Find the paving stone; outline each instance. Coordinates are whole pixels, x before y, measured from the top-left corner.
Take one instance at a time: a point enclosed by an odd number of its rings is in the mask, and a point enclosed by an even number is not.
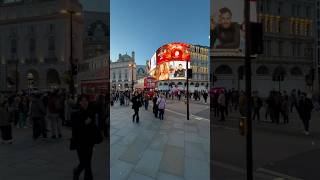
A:
[[[209,162],[205,161],[203,161],[191,158],[186,158],[185,161],[185,180],[195,180],[199,179],[204,180],[210,180],[210,169]]]
[[[182,177],[180,177],[164,173],[159,173],[158,176],[157,180],[184,180],[184,178]]]
[[[133,164],[137,164],[138,160],[139,161],[143,154],[145,150],[148,146],[149,145],[149,141],[145,141],[147,140],[144,138],[137,137],[128,148],[120,157],[119,159]]]
[[[183,177],[184,175],[184,153],[185,155],[184,150],[183,148],[171,145],[167,145],[164,151],[164,153],[161,161],[160,170],[162,172],[172,174],[174,175]]]
[[[163,152],[159,151],[150,150],[146,150],[141,159],[138,163],[136,167],[135,166],[135,171],[141,174],[155,178],[156,178],[159,168]]]
[[[111,179],[112,180],[127,180],[130,173],[134,167],[134,165],[121,161],[117,161],[113,167],[111,167],[110,175]]]
[[[131,173],[128,179],[129,180],[155,180],[155,179],[150,177],[139,174],[135,172],[134,172],[132,173]]]
[[[195,159],[202,160],[206,161],[206,157],[203,149],[202,143],[186,142],[185,145],[185,149],[186,157],[194,158]]]

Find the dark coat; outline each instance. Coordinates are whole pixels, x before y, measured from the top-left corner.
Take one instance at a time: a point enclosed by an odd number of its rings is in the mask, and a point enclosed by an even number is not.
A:
[[[132,107],[132,109],[136,110],[140,110],[139,109],[142,105],[141,97],[139,95],[137,96],[133,96],[132,100],[131,100],[133,104]]]
[[[302,120],[310,120],[311,118],[311,114],[312,110],[314,107],[311,100],[307,98],[304,100],[300,100],[298,106],[299,115]]]
[[[73,113],[71,117],[72,125],[72,138],[74,142],[75,147],[77,148],[85,146],[92,146],[95,144],[96,138],[96,132],[98,129],[95,123],[95,117],[93,112],[89,110],[85,110],[81,108],[80,108],[75,112]],[[91,118],[91,122],[88,124],[85,122],[87,118]]]

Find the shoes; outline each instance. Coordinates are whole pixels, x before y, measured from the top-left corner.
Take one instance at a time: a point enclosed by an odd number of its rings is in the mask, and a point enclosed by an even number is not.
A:
[[[62,135],[60,134],[57,136],[60,138],[62,138]]]

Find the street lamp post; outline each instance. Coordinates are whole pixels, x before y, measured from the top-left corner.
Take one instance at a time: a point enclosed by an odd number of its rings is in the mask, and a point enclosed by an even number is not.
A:
[[[131,67],[131,75],[132,87],[131,88],[133,93],[134,89],[134,82],[133,78],[134,78],[133,72],[135,72],[133,70],[135,66],[135,64],[129,64],[129,67]]]
[[[246,147],[246,151],[247,159],[246,157],[247,175],[247,180],[253,180],[253,168],[252,137],[252,117],[251,119],[252,110],[251,105],[252,107],[251,98],[251,46],[250,39],[251,41],[250,32],[250,0],[245,0],[245,7],[244,11],[245,17],[245,35],[246,39],[245,44],[245,69],[246,89],[246,96],[248,100],[247,103],[247,114],[246,112],[247,118],[247,126]]]
[[[73,59],[73,15],[77,15],[77,16],[81,15],[81,13],[73,11],[74,10],[61,10],[61,13],[64,14],[69,14],[70,16],[70,56],[69,60],[70,66],[70,77],[69,90],[71,94],[74,94],[75,92],[75,86],[74,79],[74,75],[76,75],[75,69],[76,67],[76,65]]]

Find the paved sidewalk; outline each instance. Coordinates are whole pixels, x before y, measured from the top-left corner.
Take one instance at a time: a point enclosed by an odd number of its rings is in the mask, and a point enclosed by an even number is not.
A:
[[[152,105],[147,112],[144,108],[140,108],[140,124],[136,124],[132,123],[132,117],[133,111],[130,106],[126,107],[121,107],[117,104],[111,108],[111,143],[110,141],[111,148],[110,161],[111,169],[111,180],[197,180],[210,180],[210,167],[209,163],[210,155],[210,129],[208,121],[201,121],[194,119],[188,121],[182,116],[170,112],[166,112],[164,121],[155,118],[151,111]]]
[[[72,170],[78,163],[78,159],[75,151],[69,151],[69,140],[71,136],[70,130],[66,128],[63,129],[63,138],[54,140],[50,138],[46,139],[39,139],[35,141],[32,140],[32,128],[24,129],[19,129],[13,128],[14,144],[8,145],[0,144],[0,180],[72,180]],[[105,142],[96,146],[94,151],[92,163],[94,178],[96,180],[106,180],[107,174],[106,167],[107,169],[107,154],[108,152],[107,147]]]

